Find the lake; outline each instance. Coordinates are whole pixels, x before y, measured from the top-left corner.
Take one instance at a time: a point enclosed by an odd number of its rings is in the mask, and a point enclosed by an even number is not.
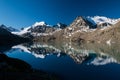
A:
[[[16,58],[26,62],[31,65],[33,69],[42,70],[46,72],[55,74],[59,76],[62,80],[120,80],[120,52],[119,48],[120,49],[119,45],[112,45],[112,46],[104,44],[80,44],[62,43],[39,43],[35,42],[37,43],[27,43],[13,46],[9,47],[0,47],[0,51],[8,56],[12,58]]]

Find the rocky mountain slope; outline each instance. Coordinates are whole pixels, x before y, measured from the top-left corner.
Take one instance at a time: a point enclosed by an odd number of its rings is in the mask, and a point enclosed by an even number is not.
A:
[[[104,43],[110,44],[111,43],[115,43],[119,42],[119,38],[120,32],[119,31],[120,25],[120,21],[119,20],[115,22],[114,21],[114,25],[113,23],[108,23],[111,24],[105,27],[106,26],[102,26],[102,28],[97,27],[97,28],[92,31],[86,32],[82,32],[84,31],[77,33],[73,34],[71,38],[73,39],[76,38],[78,39],[78,35],[79,37],[80,38],[87,42],[91,42]]]

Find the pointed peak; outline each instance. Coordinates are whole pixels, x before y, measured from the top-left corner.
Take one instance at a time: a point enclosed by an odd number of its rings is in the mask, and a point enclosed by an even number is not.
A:
[[[0,27],[7,27],[3,24],[1,24]]]
[[[82,16],[77,16],[76,19],[84,19],[86,17]]]

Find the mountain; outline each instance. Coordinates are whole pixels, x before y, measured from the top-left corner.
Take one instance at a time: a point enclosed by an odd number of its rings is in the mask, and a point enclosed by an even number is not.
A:
[[[116,24],[120,19],[113,19],[102,16],[96,16],[92,17],[89,16],[85,18],[90,21],[94,24],[98,24],[107,23],[112,24]]]
[[[19,32],[11,32],[14,34],[22,36],[35,36],[33,37],[38,36],[42,36],[51,35],[55,32],[65,28],[68,26],[65,24],[59,23],[56,25],[51,26],[53,25],[49,25],[43,21],[40,22],[37,22],[31,26],[24,28]]]
[[[3,24],[1,25],[0,26],[0,27],[5,29],[11,32],[18,32],[19,30],[12,27],[8,27]]]
[[[5,29],[4,25],[1,25],[0,28],[0,35],[10,35],[11,33],[7,30]]]
[[[106,27],[109,27],[115,24],[119,21],[120,21],[120,19],[111,19],[106,17],[100,16],[88,17],[90,16],[87,17],[79,16],[69,25],[68,30],[72,30],[72,33],[74,31],[81,30],[79,31],[84,31],[85,32],[90,31],[94,29],[99,29],[97,28],[102,29]]]
[[[115,24],[119,21],[120,21],[120,19],[113,19],[102,16],[96,16],[92,17],[89,16],[85,18],[94,24],[97,25],[98,28],[102,28],[111,26]]]
[[[70,24],[69,28],[70,26],[69,30],[71,27],[73,32],[74,29],[74,31],[79,30],[83,30],[84,32],[85,28],[87,30],[88,29],[92,29],[96,28],[96,24],[95,24],[88,20],[84,17],[80,16],[79,18],[79,16]]]
[[[75,31],[69,34],[70,36],[71,34],[71,38],[72,40],[70,41],[76,42],[74,41],[81,42],[79,41],[84,40],[86,42],[93,42],[91,43],[95,42],[100,43],[105,43],[109,44],[112,43],[116,43],[120,41],[118,40],[120,40],[118,36],[119,36],[120,32],[119,34],[119,27],[120,19],[112,19],[104,17],[93,17],[95,18],[91,18],[91,20],[94,20],[92,21],[91,22],[95,21],[94,22],[94,23],[96,26],[96,28],[94,29],[89,29],[91,28],[85,29],[87,28],[83,29],[77,29],[77,31]],[[75,27],[78,25],[76,24],[72,25]],[[90,20],[90,18],[88,19],[87,20],[91,21]],[[76,23],[74,20],[73,23]],[[103,25],[103,24],[107,24],[108,25]]]
[[[46,24],[46,23],[42,21],[43,22],[37,22],[31,26],[24,28],[22,28],[24,29],[19,32],[13,32],[13,34],[17,34],[18,35],[23,36],[27,34],[34,36],[40,36],[42,32],[43,33],[47,34],[56,30],[56,29],[51,26]]]
[[[29,39],[22,37],[21,37],[17,35],[12,34],[10,31],[8,31],[7,27],[3,25],[1,25],[0,28],[0,45],[13,44],[18,44],[24,42],[29,41]]]
[[[24,28],[20,31],[18,32],[13,32],[13,34],[19,35],[23,35],[29,33],[35,32],[38,33],[39,32],[40,33],[44,31],[47,26],[45,22],[41,21],[43,22],[37,22],[31,26]]]

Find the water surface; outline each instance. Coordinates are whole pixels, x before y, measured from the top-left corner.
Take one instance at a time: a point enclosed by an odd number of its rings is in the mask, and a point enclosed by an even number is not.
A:
[[[32,44],[24,44],[13,46],[11,47],[13,48],[6,49],[4,49],[8,47],[1,47],[0,50],[6,54],[8,56],[12,58],[16,58],[22,60],[26,62],[32,66],[32,68],[45,71],[49,73],[52,73],[58,75],[63,79],[61,80],[120,80],[120,74],[119,76],[120,70],[120,55],[119,46],[114,45],[112,46],[101,44],[102,45],[94,44],[89,44],[79,45],[63,43],[64,44],[56,44],[50,43],[52,44],[46,43],[48,44],[38,43],[34,43]]]

